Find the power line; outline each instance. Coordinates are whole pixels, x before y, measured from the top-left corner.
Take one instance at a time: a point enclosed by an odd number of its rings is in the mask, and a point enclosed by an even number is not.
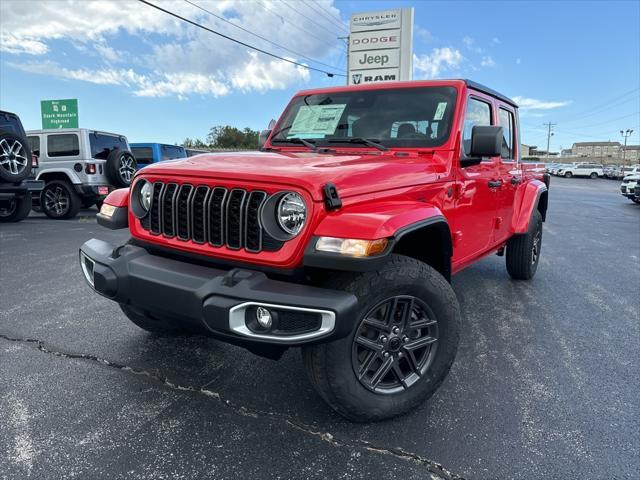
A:
[[[584,126],[572,127],[570,128],[575,129],[582,129],[589,128],[606,124],[620,120],[628,117],[640,115],[640,111],[620,117],[604,121],[594,124]]]
[[[346,75],[334,72],[327,71],[300,63],[272,53],[262,49],[238,40],[200,24],[192,20],[188,19],[145,0],[138,0],[138,1],[151,7],[190,24],[214,34],[238,44],[261,53],[288,63],[313,71],[325,74],[330,77],[336,76],[341,76],[346,77]]]
[[[578,117],[582,118],[593,115],[597,113],[602,110],[606,110],[611,107],[619,104],[624,103],[629,100],[625,99],[619,102],[618,100],[622,99],[632,94],[640,89],[640,87],[631,90],[613,98],[601,104],[595,106],[573,115],[574,117]],[[563,122],[568,123],[576,120],[563,120]]]
[[[303,17],[311,22],[317,26],[323,29],[333,35],[340,35],[333,31],[332,31],[322,25],[301,12],[299,9],[296,9],[292,7],[284,0],[280,0],[281,2],[282,3],[299,15]]]
[[[314,59],[303,54],[290,49],[284,46],[270,40],[260,35],[255,33],[248,29],[236,24],[225,18],[189,0],[183,0],[187,3],[205,12],[210,15],[231,25],[241,30],[254,36],[288,52],[313,62],[330,68],[339,70],[340,67],[333,66]]]
[[[551,136],[553,135],[552,130],[553,127],[557,125],[553,123],[549,122],[545,124],[542,124],[548,127],[547,134],[547,142],[546,157],[548,160],[549,155],[550,141]]]
[[[283,23],[287,23],[303,33],[304,35],[308,35],[313,37],[323,43],[332,47],[335,45],[331,44],[324,39],[313,33],[309,31],[302,28],[295,23],[289,21],[284,17],[278,13],[274,11],[269,8],[259,0],[254,0],[257,4],[261,6],[264,10],[278,17]]]
[[[335,27],[337,27],[345,33],[349,33],[349,31],[344,25],[340,23],[333,17],[327,14],[321,9],[316,9],[312,2],[307,3],[307,0],[302,0],[302,2],[325,19],[327,19],[328,23]]]

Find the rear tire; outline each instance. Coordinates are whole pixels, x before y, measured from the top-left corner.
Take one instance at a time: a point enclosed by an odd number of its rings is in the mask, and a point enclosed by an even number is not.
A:
[[[376,421],[395,417],[414,409],[435,393],[447,375],[455,358],[459,341],[461,325],[459,306],[451,286],[435,269],[414,259],[394,254],[379,271],[359,274],[345,274],[326,286],[353,293],[359,300],[360,310],[354,322],[354,329],[348,336],[333,342],[302,347],[303,361],[312,384],[328,405],[347,419],[359,422]]]
[[[49,218],[56,219],[69,219],[75,217],[82,207],[82,201],[79,195],[75,191],[73,187],[69,182],[60,180],[55,180],[46,184],[40,195],[40,205],[43,211]]]
[[[31,209],[32,197],[30,192],[21,197],[17,197],[7,201],[0,203],[0,223],[8,223],[21,221],[29,215]]]
[[[592,179],[594,179],[598,178],[598,174],[594,172],[593,171],[590,175],[591,180]]]
[[[120,308],[130,321],[140,328],[146,331],[157,335],[170,336],[175,336],[184,335],[190,333],[187,329],[171,325],[171,321],[163,318],[152,316],[138,309],[128,305],[119,304]]]
[[[508,241],[506,251],[506,265],[508,273],[513,279],[524,280],[530,280],[536,274],[540,256],[542,240],[542,217],[539,211],[535,210],[530,220],[528,233],[514,236]]]

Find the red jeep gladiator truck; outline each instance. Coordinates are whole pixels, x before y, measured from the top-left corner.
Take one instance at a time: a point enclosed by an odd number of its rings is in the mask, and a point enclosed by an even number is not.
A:
[[[402,82],[308,90],[296,94],[273,129],[261,133],[261,151],[201,155],[182,160],[157,163],[138,172],[131,187],[111,192],[98,215],[98,223],[109,228],[128,228],[132,237],[123,245],[114,245],[93,238],[80,247],[80,263],[86,279],[96,292],[118,303],[126,316],[142,329],[159,334],[204,333],[270,358],[278,358],[288,347],[302,347],[303,359],[312,384],[330,407],[353,421],[369,421],[389,418],[414,408],[438,390],[454,361],[461,331],[460,308],[450,284],[452,275],[489,254],[505,255],[507,271],[513,279],[532,279],[540,258],[542,227],[548,204],[548,178],[521,163],[518,110],[514,101],[484,86],[465,80]]]

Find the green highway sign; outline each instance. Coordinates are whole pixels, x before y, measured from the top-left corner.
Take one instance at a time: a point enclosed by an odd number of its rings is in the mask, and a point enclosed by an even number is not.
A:
[[[78,128],[78,104],[77,99],[66,99],[62,100],[45,100],[41,101],[42,129],[49,129]]]

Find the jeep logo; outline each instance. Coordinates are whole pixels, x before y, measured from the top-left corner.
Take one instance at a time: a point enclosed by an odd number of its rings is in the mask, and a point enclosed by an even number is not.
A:
[[[378,65],[383,66],[389,62],[389,55],[371,55],[364,53],[362,57],[358,62],[359,64],[364,65]]]

